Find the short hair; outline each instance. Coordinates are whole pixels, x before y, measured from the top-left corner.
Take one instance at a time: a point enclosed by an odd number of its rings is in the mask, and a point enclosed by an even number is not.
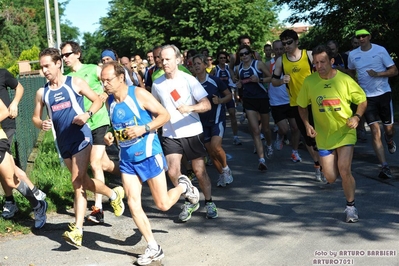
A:
[[[187,56],[185,57],[190,58],[196,55],[197,54],[198,54],[197,50],[195,49],[189,49],[187,52]]]
[[[334,44],[336,47],[337,50],[339,47],[338,42],[334,40],[329,40],[326,44],[328,47],[330,44]]]
[[[207,65],[208,61],[207,57],[201,53],[201,54],[194,55],[192,58],[192,62],[193,61],[198,58],[203,64]]]
[[[214,62],[215,65],[218,65],[219,63],[219,56],[221,55],[225,55],[226,57],[226,63],[229,63],[229,53],[228,53],[225,51],[219,51],[216,56],[216,60]]]
[[[166,49],[171,49],[169,48],[173,49],[173,50],[175,53],[176,58],[177,58],[181,59],[182,57],[182,55],[180,51],[175,45],[171,44],[167,44],[167,45],[162,46],[162,50],[160,51],[162,51]]]
[[[312,54],[314,56],[320,54],[324,52],[326,53],[330,61],[333,57],[334,59],[332,51],[327,45],[319,45],[317,46],[313,49]]]
[[[268,47],[272,48],[272,45],[268,43],[266,43],[263,48],[264,50],[267,46]]]
[[[281,40],[274,40],[272,43],[272,48],[274,49],[275,44],[279,42],[281,42]]]
[[[80,46],[77,42],[73,41],[66,41],[62,43],[61,43],[60,47],[61,51],[65,46],[69,44],[71,46],[72,50],[73,53],[75,54],[80,53],[80,55],[78,59],[81,60],[82,58],[82,50]]]
[[[125,70],[124,66],[119,63],[120,62],[114,61],[113,61],[105,63],[102,67],[102,71],[103,70],[107,67],[113,67],[114,72],[116,76],[118,76],[123,75],[124,79],[124,82],[126,79],[125,74]]]
[[[56,48],[53,48],[49,47],[51,48],[46,48],[40,52],[39,57],[40,58],[44,56],[50,56],[53,62],[56,63],[58,61],[62,61],[60,50]]]
[[[291,38],[294,40],[298,40],[299,39],[298,35],[294,30],[290,29],[288,29],[284,30],[279,36],[280,40],[285,40]]]
[[[249,40],[251,43],[252,45],[252,40],[249,35],[245,34],[244,35],[240,35],[237,39],[238,46],[239,45],[241,45],[241,40],[244,39],[249,39]]]

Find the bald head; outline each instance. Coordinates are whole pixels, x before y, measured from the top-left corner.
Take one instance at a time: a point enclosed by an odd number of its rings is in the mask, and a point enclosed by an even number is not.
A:
[[[130,69],[131,69],[131,63],[129,58],[127,57],[122,57],[120,60],[121,63],[125,68]]]

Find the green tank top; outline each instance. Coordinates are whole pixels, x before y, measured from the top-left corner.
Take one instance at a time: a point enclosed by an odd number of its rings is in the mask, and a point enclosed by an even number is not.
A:
[[[101,83],[98,79],[97,72],[97,65],[91,64],[83,64],[81,68],[77,72],[73,72],[69,69],[66,69],[64,74],[81,78],[85,80],[89,85],[91,89],[99,95],[104,92]],[[109,121],[108,111],[107,110],[105,104],[103,104],[99,111],[94,114],[87,122],[91,129],[92,130],[96,129],[103,126],[108,126],[110,122]],[[84,96],[84,106],[85,110],[89,109],[92,103],[92,102]]]
[[[165,73],[163,69],[159,68],[161,69],[158,69],[153,73],[151,77],[152,79],[152,81],[154,81],[158,78],[160,77]],[[178,67],[179,70],[189,74],[192,75],[192,74],[187,68],[182,65],[179,64]]]

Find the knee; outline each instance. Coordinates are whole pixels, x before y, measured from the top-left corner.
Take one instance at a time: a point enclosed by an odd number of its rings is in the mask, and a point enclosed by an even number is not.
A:
[[[165,202],[161,201],[157,201],[159,202],[155,202],[156,205],[159,210],[164,211],[164,212],[169,210],[170,209],[170,205],[169,207]]]

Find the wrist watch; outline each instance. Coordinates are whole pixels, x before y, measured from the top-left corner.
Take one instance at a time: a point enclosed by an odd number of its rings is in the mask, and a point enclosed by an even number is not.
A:
[[[147,123],[145,126],[145,131],[148,132],[150,131],[150,127]]]
[[[93,116],[93,112],[88,110],[88,111],[85,112],[88,113],[90,118]]]

